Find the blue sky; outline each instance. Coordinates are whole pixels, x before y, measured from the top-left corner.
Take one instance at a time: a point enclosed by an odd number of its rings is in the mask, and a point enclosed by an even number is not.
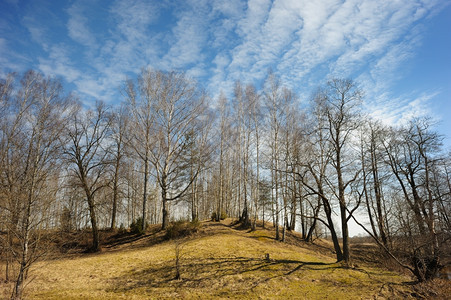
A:
[[[365,92],[366,110],[374,117],[393,124],[404,120],[413,115],[430,115],[440,121],[439,131],[448,137],[445,142],[450,148],[451,117],[451,2],[428,0],[327,0],[241,1],[237,0],[149,1],[140,0],[118,1],[42,1],[0,0],[0,77],[11,71],[22,72],[30,68],[62,78],[67,88],[76,92],[84,103],[88,104],[100,99],[112,104],[121,102],[119,87],[126,77],[133,77],[145,66],[166,70],[182,70],[199,81],[213,98],[222,91],[231,92],[235,80],[260,85],[270,68],[305,101],[316,87],[332,77],[349,77],[355,79]]]

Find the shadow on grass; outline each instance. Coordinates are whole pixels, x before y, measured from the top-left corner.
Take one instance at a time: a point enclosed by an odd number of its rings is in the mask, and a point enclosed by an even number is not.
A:
[[[148,247],[163,243],[174,239],[165,237],[166,232],[165,230],[161,230],[159,226],[158,228],[154,228],[145,234],[135,234],[127,232],[126,233],[118,234],[110,238],[111,239],[102,244],[102,247],[111,251],[120,250],[121,246],[125,246],[129,249],[135,249]],[[198,237],[203,237],[216,235],[224,233],[230,233],[228,226],[219,222],[212,222],[210,221],[200,226],[198,232],[190,234],[191,238]]]
[[[175,280],[175,262],[153,265],[149,262],[149,266],[139,270],[131,270],[126,272],[121,276],[114,279],[110,289],[111,292],[120,293],[142,288],[149,291],[156,288],[160,289],[197,288],[208,290],[212,290],[213,293],[217,292],[214,287],[229,288],[240,291],[253,289],[260,284],[276,278],[290,275],[302,269],[319,270],[331,268],[342,268],[338,265],[319,262],[311,262],[295,260],[269,260],[257,258],[237,257],[231,258],[219,258],[191,259],[185,258],[182,263],[181,280]]]
[[[119,247],[124,245],[128,245],[130,249],[132,249],[152,246],[161,243],[165,241],[164,236],[164,232],[160,230],[155,230],[151,232],[144,234],[138,234],[126,233],[119,236],[116,236],[102,245],[103,248],[114,250]]]
[[[145,234],[140,235],[127,232],[112,236],[106,241],[102,243],[102,247],[110,251],[120,250],[121,246],[125,246],[130,249],[142,248],[152,246],[168,241],[168,239],[164,236],[166,231],[162,230],[158,227]],[[221,222],[207,221],[201,225],[197,233],[192,234],[192,237],[205,237],[223,234],[229,234],[234,231],[243,232],[251,232],[250,228],[242,228],[238,222],[236,221],[229,224],[225,224]],[[265,238],[271,240],[275,240],[274,238],[262,235],[263,236],[252,236],[248,238]]]

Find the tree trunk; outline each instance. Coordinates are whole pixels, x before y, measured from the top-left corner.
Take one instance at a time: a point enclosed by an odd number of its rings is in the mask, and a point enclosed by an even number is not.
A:
[[[90,218],[92,230],[92,236],[93,240],[92,244],[91,251],[96,252],[100,250],[99,235],[97,224],[96,214],[95,209],[95,205],[94,200],[92,196],[88,194],[87,197],[90,215]]]
[[[147,194],[148,174],[148,154],[146,149],[146,155],[144,161],[144,177],[143,196],[142,215],[142,229],[143,233],[146,229],[147,211]]]
[[[167,199],[165,198],[163,198],[162,203],[163,204],[162,211],[162,229],[164,230],[168,228],[169,222],[169,214],[167,206]]]
[[[191,205],[191,218],[193,222],[197,220],[198,220],[198,216],[197,197],[197,187],[195,182],[194,181],[192,186]]]
[[[311,225],[305,238],[306,241],[311,242],[313,241],[313,233],[316,227],[317,219],[320,211],[321,205],[321,198],[322,197],[318,196],[318,205],[316,209],[315,209],[313,221]],[[304,233],[304,228],[303,231]]]
[[[118,188],[118,174],[119,164],[117,161],[115,168],[115,172],[113,186],[113,197],[112,214],[111,225],[111,229],[115,229],[116,227],[116,222],[117,208]]]
[[[351,262],[350,257],[349,233],[348,230],[347,218],[346,209],[346,205],[342,203],[340,203],[341,220],[342,232],[343,253],[343,259],[346,265],[350,266]]]
[[[20,267],[18,275],[13,292],[12,299],[22,299],[24,284],[25,277],[26,271],[28,267],[28,263],[29,257],[28,258],[29,246],[30,223],[31,209],[31,194],[27,204],[27,209],[25,218],[24,223],[24,228],[23,230],[24,234],[22,248],[22,255],[20,263]]]
[[[297,206],[296,199],[296,191],[297,191],[296,187],[295,174],[293,170],[292,179],[292,201],[291,218],[289,225],[289,229],[290,231],[294,231],[296,226]],[[303,237],[305,237],[305,232],[303,232]]]
[[[322,197],[324,207],[326,215],[327,221],[328,219],[328,224],[332,239],[335,251],[336,252],[337,262],[339,262],[343,260],[343,255],[339,242],[334,226],[332,216],[332,211],[328,200]]]
[[[161,193],[162,197],[162,230],[164,230],[168,228],[169,222],[169,215],[168,208],[167,191],[166,180],[166,176],[164,173],[161,180],[161,189],[162,189]]]

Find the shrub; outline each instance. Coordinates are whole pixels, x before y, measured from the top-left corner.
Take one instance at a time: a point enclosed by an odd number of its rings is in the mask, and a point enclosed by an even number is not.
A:
[[[121,223],[119,229],[118,228],[118,233],[123,234],[127,232],[127,231],[123,223]]]
[[[228,217],[226,212],[223,210],[221,210],[220,216],[220,220],[223,220],[227,218]],[[215,213],[214,211],[211,215],[211,219],[212,221],[216,221],[217,217],[216,211]]]
[[[200,229],[201,223],[197,220],[190,222],[189,222],[181,220],[173,222],[168,226],[165,236],[168,239],[172,239],[184,237],[188,236],[195,233]]]
[[[60,217],[61,230],[64,232],[70,232],[72,229],[72,214],[70,210],[65,206],[63,209],[63,210]]]
[[[190,222],[189,222],[191,227],[196,229],[197,231],[201,226],[201,222],[197,219],[194,220]]]
[[[143,229],[143,221],[142,217],[139,217],[139,218],[132,222],[130,226],[131,233],[138,234],[142,234],[146,231],[144,230]],[[144,225],[147,226],[147,225],[148,224]]]

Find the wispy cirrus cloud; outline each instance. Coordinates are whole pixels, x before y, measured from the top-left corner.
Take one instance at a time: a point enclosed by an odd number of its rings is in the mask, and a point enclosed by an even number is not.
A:
[[[371,118],[382,121],[386,125],[398,125],[407,122],[414,117],[420,117],[433,116],[433,112],[430,108],[430,101],[439,94],[438,90],[433,92],[425,92],[421,93],[415,92],[398,97],[390,97],[390,95],[382,95],[374,102],[366,104],[366,110]]]
[[[260,49],[262,38],[262,27],[264,25],[271,7],[271,2],[267,0],[252,0],[248,2],[245,16],[240,20],[239,20],[236,31],[242,42],[233,49],[231,51],[231,63],[228,68],[229,73],[229,77],[234,77],[234,79],[244,79],[241,75],[249,75],[251,68],[259,59]],[[249,80],[251,80],[256,77],[256,74],[252,74]]]
[[[140,44],[148,39],[148,27],[157,20],[160,15],[160,8],[156,3],[140,0],[134,0],[132,1],[116,1],[110,9],[110,12],[117,22],[117,26],[116,28],[121,35],[123,39]]]
[[[22,19],[21,22],[28,31],[33,42],[37,43],[44,51],[48,51],[51,43],[48,32],[48,28],[40,22],[40,17],[41,13],[35,15],[30,12],[25,15]]]
[[[24,60],[27,61],[27,58],[10,50],[7,40],[3,38],[0,38],[0,53],[2,53],[2,55],[0,55],[0,64],[2,67],[2,69],[0,69],[0,76],[4,77],[9,72],[17,70],[21,70],[24,68],[24,64],[19,62]]]
[[[92,3],[81,0],[73,3],[67,10],[69,17],[67,23],[68,36],[81,46],[82,51],[78,53],[74,51],[70,54],[58,56],[49,52],[49,59],[40,59],[42,67],[53,68],[54,72],[60,71],[61,76],[72,79],[83,101],[88,102],[93,98],[110,102],[117,102],[121,100],[118,94],[119,87],[128,75],[137,73],[141,67],[145,66],[155,55],[154,49],[151,45],[158,45],[150,33],[149,26],[158,18],[159,10],[157,5],[151,5],[146,1],[139,0],[126,2],[122,1],[117,1],[106,7],[101,6],[105,13],[105,19],[97,20],[97,23],[104,24],[110,23],[108,29],[96,38],[95,23],[86,16],[92,13]],[[69,56],[81,56],[85,64],[77,66],[81,74],[77,74],[76,70],[70,66]]]
[[[71,7],[66,10],[69,16],[67,24],[68,35],[75,41],[87,47],[92,48],[97,48],[97,42],[95,37],[88,25],[88,19],[86,16],[86,7],[83,2],[75,2]]]
[[[174,37],[167,54],[162,57],[163,64],[169,69],[171,68],[180,69],[190,64],[197,63],[203,61],[203,52],[207,37],[205,28],[207,27],[207,23],[198,18],[194,10],[190,10],[189,12],[183,12],[180,16],[178,21],[172,31]],[[201,10],[206,8],[199,6],[197,6]]]
[[[436,12],[435,8],[439,5],[437,1],[362,1],[358,0],[334,1],[261,1],[249,1],[245,17],[238,22],[237,32],[241,38],[241,42],[228,52],[230,59],[230,65],[218,64],[213,80],[218,81],[225,77],[228,81],[238,79],[251,82],[263,79],[268,68],[273,68],[291,88],[307,90],[306,96],[313,88],[330,76],[358,78],[370,99],[377,97],[392,97],[382,92],[391,87],[402,74],[399,67],[409,59],[421,42],[422,26],[417,22]],[[432,97],[410,95],[413,103],[425,103]],[[412,111],[414,107],[407,100],[399,103],[399,110]],[[219,53],[215,61],[224,62],[227,55]],[[220,76],[221,72],[225,72],[228,76]]]
[[[393,96],[386,92],[403,74],[400,69],[413,57],[424,36],[423,22],[441,10],[447,4],[439,0],[380,0],[325,0],[321,1],[299,0],[232,0],[147,1],[143,0],[121,1],[96,1],[76,0],[60,7],[61,13],[52,13],[50,2],[41,2],[41,7],[30,4],[31,9],[22,19],[22,23],[27,29],[35,44],[39,45],[41,51],[33,58],[43,72],[60,76],[73,83],[81,94],[85,94],[87,99],[97,98],[109,101],[119,101],[117,90],[127,76],[134,76],[145,66],[166,70],[176,69],[184,71],[193,77],[199,79],[211,94],[217,96],[221,90],[231,94],[235,80],[257,84],[262,82],[270,68],[289,86],[305,98],[317,86],[331,76],[356,78],[366,93],[375,111],[381,103],[390,102]],[[409,105],[408,97],[412,99],[412,103],[426,103],[430,97],[417,93],[404,97],[396,96],[398,107],[392,106],[392,111],[411,110],[418,106]],[[9,41],[0,39],[0,51],[11,54]],[[54,29],[65,24],[64,36],[55,37]],[[42,22],[43,13],[51,15],[50,23]],[[0,62],[3,66],[8,63],[1,57]]]
[[[71,64],[70,59],[70,51],[65,46],[61,45],[54,45],[49,49],[49,58],[39,58],[39,64],[38,68],[44,73],[50,75],[62,77],[69,83],[73,82],[82,76],[81,71]]]

